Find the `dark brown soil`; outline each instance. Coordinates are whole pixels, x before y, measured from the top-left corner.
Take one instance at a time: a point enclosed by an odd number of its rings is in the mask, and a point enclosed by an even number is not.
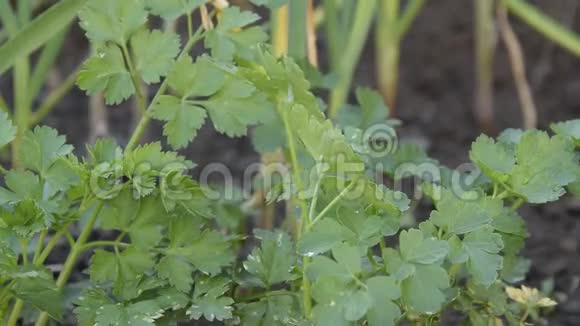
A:
[[[404,125],[400,132],[401,138],[421,141],[427,145],[431,156],[452,167],[468,161],[469,144],[481,133],[473,116],[474,70],[472,1],[450,0],[429,1],[403,43],[402,53],[400,90],[397,113]],[[555,280],[555,295],[561,303],[547,318],[548,325],[580,325],[580,199],[567,197],[560,201],[547,205],[521,208],[521,213],[528,222],[531,235],[524,254],[532,260],[532,269],[526,282],[536,286],[549,279]],[[547,128],[551,122],[576,118],[580,118],[580,60],[552,45],[528,27],[518,24],[512,19],[525,50],[528,72],[532,79],[532,88],[538,109],[540,128]],[[229,139],[217,133],[207,125],[186,152],[188,156],[202,166],[212,162],[221,162],[233,169],[235,175],[241,175],[244,167],[259,159],[246,139]],[[495,67],[495,122],[498,130],[522,125],[521,113],[505,50],[500,44]],[[81,91],[74,90],[45,122],[68,135],[70,141],[81,150],[87,140],[88,120],[87,99]],[[558,20],[564,22],[571,28],[580,31],[580,14],[576,15],[576,0],[539,0],[532,1]],[[69,41],[60,61],[64,75],[74,68],[86,52],[86,43],[78,29]],[[132,129],[131,114],[126,106],[109,109],[110,132],[123,144]],[[359,66],[355,82],[356,86],[376,86],[375,79],[374,49],[370,41]],[[7,78],[1,78],[0,85],[3,95],[11,91]],[[150,134],[155,135],[159,133],[158,125]],[[324,39],[319,44],[324,47]]]

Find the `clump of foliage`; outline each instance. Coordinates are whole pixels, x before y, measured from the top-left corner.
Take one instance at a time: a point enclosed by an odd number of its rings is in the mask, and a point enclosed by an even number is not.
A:
[[[472,145],[470,159],[484,174],[458,193],[455,175],[413,145],[402,145],[396,152],[377,157],[369,143],[378,143],[362,131],[376,125],[396,125],[378,112],[385,112],[380,96],[370,90],[358,90],[359,109],[345,108],[338,123],[328,120],[301,69],[290,58],[275,58],[263,43],[268,37],[256,24],[258,15],[232,7],[218,10],[215,28],[191,30],[183,41],[176,33],[146,27],[150,15],[170,19],[187,16],[207,1],[125,0],[90,0],[80,14],[81,24],[96,51],[79,73],[78,86],[90,94],[103,93],[108,103],[117,104],[135,96],[143,115],[128,145],[122,148],[111,139],[102,139],[87,148],[87,158],[77,158],[63,136],[45,126],[26,132],[18,154],[21,168],[2,172],[4,187],[0,188],[0,309],[8,325],[16,325],[24,308],[38,311],[36,326],[46,325],[49,319],[63,320],[71,308],[79,325],[162,325],[198,319],[245,325],[392,325],[404,320],[436,325],[443,311],[451,309],[465,312],[466,324],[489,325],[504,320],[515,326],[545,304],[533,303],[508,304],[507,284],[522,281],[529,263],[518,255],[528,234],[517,209],[524,203],[544,203],[559,199],[580,178],[578,121],[554,125],[555,136],[539,130],[509,130],[496,139],[481,135]],[[166,141],[175,151],[188,145],[208,118],[217,130],[232,137],[244,136],[254,126],[254,145],[262,152],[282,148],[292,175],[283,189],[273,187],[269,199],[289,202],[287,230],[255,230],[252,235],[239,234],[240,219],[226,224],[227,204],[207,198],[206,189],[187,174],[196,164],[175,152],[165,151],[160,142],[137,146],[143,132],[153,118],[163,123]],[[444,177],[439,180],[425,180],[422,188],[436,208],[419,226],[401,230],[402,216],[409,211],[410,201],[405,194],[388,188],[371,177],[378,163],[390,167],[383,172],[398,179],[397,166],[404,162],[433,165]],[[80,257],[91,252],[87,273],[91,280],[73,300],[64,297]],[[44,265],[61,239],[69,240],[70,252],[57,276]],[[17,131],[4,113],[0,115],[0,147],[12,142]],[[248,256],[239,258],[239,250],[249,236],[259,241]],[[140,91],[141,82],[160,85],[150,102]],[[189,55],[193,46],[202,40],[209,53],[194,58]],[[107,231],[108,238],[95,239],[96,230]],[[71,232],[73,224],[82,229],[76,238]]]

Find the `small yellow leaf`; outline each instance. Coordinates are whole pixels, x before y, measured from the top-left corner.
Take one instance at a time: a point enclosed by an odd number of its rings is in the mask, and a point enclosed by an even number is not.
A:
[[[545,297],[535,288],[531,288],[523,285],[520,289],[512,287],[506,287],[506,292],[508,296],[512,300],[528,307],[542,307],[540,308],[556,306],[557,302],[547,297]]]

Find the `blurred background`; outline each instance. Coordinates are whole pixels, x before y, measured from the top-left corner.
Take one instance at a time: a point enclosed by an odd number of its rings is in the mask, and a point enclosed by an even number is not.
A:
[[[580,39],[573,31],[580,31],[580,0],[493,1],[489,0],[358,0],[328,0],[320,1],[294,0],[305,7],[304,15],[296,14],[280,1],[260,1],[270,5],[258,7],[248,1],[238,0],[230,3],[249,9],[257,10],[263,18],[264,27],[272,33],[274,50],[292,55],[320,69],[321,73],[312,72],[322,98],[329,100],[329,113],[354,99],[354,90],[361,86],[379,89],[391,111],[391,116],[403,121],[398,131],[401,141],[419,142],[432,157],[453,168],[467,161],[471,142],[482,132],[493,135],[506,128],[547,128],[553,122],[580,118]],[[29,89],[35,99],[31,106],[37,110],[36,120],[60,130],[82,155],[85,145],[102,136],[112,136],[124,145],[136,124],[131,101],[115,107],[106,107],[101,97],[88,97],[74,85],[74,73],[91,51],[76,20],[52,41],[51,54],[46,48],[31,55],[32,62],[46,61],[44,71],[39,72],[42,82],[31,83]],[[580,199],[566,196],[559,202],[532,208],[524,207],[521,212],[528,222],[530,234],[524,255],[533,262],[526,282],[550,292],[562,302],[548,318],[550,325],[580,325]],[[232,139],[217,133],[208,122],[194,141],[183,153],[201,167],[216,162],[226,164],[239,179],[245,167],[261,159],[248,138]],[[8,70],[0,75],[0,106],[11,108],[15,103],[13,73]],[[57,1],[30,1],[31,11],[36,16]],[[5,21],[0,27],[0,44],[10,38],[10,29]],[[161,125],[156,125],[147,132],[146,139],[160,139]],[[305,48],[297,51],[292,45],[299,34],[307,38]],[[185,32],[184,22],[177,21],[172,28]],[[154,88],[145,93],[154,94]]]

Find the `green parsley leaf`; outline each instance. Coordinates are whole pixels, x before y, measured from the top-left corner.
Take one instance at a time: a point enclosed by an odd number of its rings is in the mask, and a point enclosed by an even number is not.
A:
[[[571,120],[563,122],[555,123],[550,126],[555,133],[564,137],[568,137],[572,139],[577,147],[580,146],[580,119]]]
[[[507,178],[507,174],[511,173],[516,163],[513,151],[510,151],[507,147],[500,143],[497,143],[491,138],[482,134],[473,144],[470,153],[470,157],[473,162],[488,175],[493,178],[496,178],[503,181]]]
[[[312,295],[317,303],[313,310],[313,319],[316,320],[316,325],[331,326],[338,325],[345,326],[350,325],[349,321],[345,318],[344,307],[348,296],[352,294],[352,292],[343,281],[333,277],[324,277],[317,280],[312,287]]]
[[[133,33],[146,23],[147,19],[147,13],[142,0],[126,0],[122,1],[114,0],[89,0],[79,15],[81,22],[81,26],[86,32],[87,37],[93,42],[107,42],[111,41],[121,45],[125,45]]]
[[[392,277],[384,276],[376,276],[367,280],[366,283],[371,299],[372,297],[373,304],[367,315],[368,321],[370,326],[394,326],[396,321],[401,315],[400,307],[392,301],[399,299],[401,295],[401,290],[399,286]]]
[[[312,229],[301,237],[297,245],[297,251],[300,255],[312,257],[326,252],[344,241],[348,238],[349,230],[340,224],[335,220],[331,218],[324,218],[315,224]]]
[[[382,97],[377,91],[368,88],[360,87],[356,89],[356,96],[359,103],[360,107],[343,106],[338,113],[338,122],[343,128],[348,126],[363,129],[368,128],[378,123],[384,123],[389,115],[389,110],[386,106]]]
[[[415,229],[407,231],[402,231],[399,238],[400,244],[400,253],[388,248],[384,253],[387,270],[396,280],[401,280],[402,298],[412,311],[431,314],[438,312],[445,301],[446,297],[443,291],[449,287],[449,278],[446,271],[440,265],[449,251],[448,244],[444,241],[431,238],[425,238],[422,231]]]
[[[135,69],[140,73],[143,80],[146,84],[158,83],[161,77],[166,76],[171,68],[175,58],[178,54],[180,50],[180,42],[177,34],[169,32],[162,32],[158,30],[151,31],[143,29],[137,32],[131,39],[131,47],[135,61]]]
[[[15,138],[16,134],[16,128],[12,123],[7,114],[3,112],[0,112],[0,148],[1,148],[10,143]]]
[[[229,241],[221,233],[213,231],[205,231],[202,233],[192,234],[192,230],[195,230],[195,222],[186,218],[180,218],[173,222],[170,231],[170,247],[166,254],[182,257],[204,273],[214,275],[219,273],[222,268],[230,264],[234,259]]]
[[[561,136],[549,137],[547,133],[538,131],[527,131],[522,137],[521,141],[517,147],[516,152],[517,165],[514,169],[511,175],[511,182],[513,186],[513,190],[526,198],[528,202],[535,203],[543,203],[556,200],[565,193],[564,186],[576,181],[578,169],[580,165],[571,141]]]
[[[283,326],[290,325],[294,322],[301,321],[301,317],[298,316],[295,301],[292,296],[280,295],[282,296],[275,296],[267,297],[259,301],[241,305],[238,311],[240,312],[242,325],[251,326]]]
[[[433,238],[424,238],[422,231],[415,229],[411,229],[408,231],[402,231],[400,234],[400,249],[402,258],[409,263],[424,264],[432,264],[441,261],[446,256],[449,251],[448,244],[444,241]]]
[[[115,280],[117,276],[117,258],[115,253],[110,252],[102,250],[95,250],[90,262],[89,272],[91,280],[95,282],[103,282]]]
[[[58,158],[65,156],[71,153],[74,148],[70,145],[66,145],[66,140],[65,136],[59,136],[56,130],[46,127],[37,127],[32,131],[28,131],[25,135],[19,154],[19,158],[23,166],[38,173],[43,176],[47,175],[48,171]]]
[[[221,17],[217,27],[207,32],[205,43],[206,47],[210,49],[213,57],[223,61],[231,61],[234,55],[238,52],[242,52],[253,46],[266,41],[268,38],[266,33],[258,26],[243,28],[257,21],[261,18],[254,13],[247,11],[240,11],[239,7],[228,7],[222,11]]]
[[[129,72],[126,68],[122,52],[117,46],[109,45],[100,49],[90,58],[84,63],[78,74],[77,81],[78,86],[90,95],[95,95],[102,91],[104,93],[106,104],[113,105],[119,104],[131,96],[136,92]],[[118,0],[111,0],[116,2]]]
[[[449,278],[445,270],[439,266],[435,265],[415,265],[415,270],[413,274],[402,282],[401,288],[403,301],[414,311],[422,313],[431,314],[437,313],[441,308],[446,299],[443,290],[449,288]]]
[[[265,95],[255,91],[255,88],[250,84],[244,81],[232,78],[228,78],[223,89],[219,91],[207,101],[204,104],[209,113],[216,130],[231,137],[237,137],[246,135],[248,126],[262,122],[268,115],[268,111],[273,109]]]
[[[493,231],[492,227],[486,227],[467,234],[462,242],[469,257],[467,267],[475,282],[482,285],[487,286],[491,285],[497,280],[498,272],[502,267],[502,257],[498,254],[503,248],[503,242],[501,236]]]
[[[494,217],[504,213],[502,200],[489,197],[484,197],[475,201],[467,201],[457,198],[451,191],[442,190],[442,199],[437,204],[437,209],[431,213],[430,219],[436,226],[445,228],[449,232],[456,234],[462,234],[474,231],[492,222]]]
[[[113,326],[117,325],[122,326],[152,326],[157,325],[155,321],[163,316],[164,311],[155,300],[147,300],[125,305],[123,304],[110,304],[102,306],[97,310],[94,326]]]
[[[361,257],[358,248],[345,244],[341,244],[334,247],[332,251],[334,260],[324,256],[315,256],[308,268],[307,272],[310,279],[317,279],[321,277],[326,277],[330,276],[343,281],[350,281],[362,270]]]
[[[164,136],[166,136],[169,143],[173,148],[177,149],[185,147],[190,141],[196,137],[198,130],[202,127],[207,115],[205,111],[200,107],[195,105],[189,104],[187,100],[181,100],[173,96],[165,95],[159,98],[153,109],[153,117],[159,120],[167,121],[163,129]]]
[[[16,297],[32,305],[41,311],[45,311],[52,317],[58,320],[62,318],[64,311],[64,302],[62,292],[57,287],[53,280],[40,277],[35,277],[33,278],[22,278],[16,279],[12,291]]]
[[[4,180],[8,189],[0,187],[0,205],[13,204],[29,199],[41,199],[42,195],[38,176],[28,171],[21,172],[17,171],[10,171],[5,175]]]
[[[94,326],[98,310],[104,306],[112,303],[110,299],[102,288],[96,287],[91,287],[82,291],[81,296],[75,301],[76,307],[74,308],[74,312],[77,318],[78,322],[80,326]]]
[[[232,315],[234,299],[223,295],[229,290],[228,281],[221,278],[217,278],[209,279],[204,277],[196,282],[196,287],[194,292],[193,303],[191,307],[185,313],[193,319],[198,320],[203,316],[209,321],[213,321],[215,320],[222,321],[230,319],[234,316]]]
[[[179,97],[184,98],[206,97],[214,94],[223,86],[225,79],[225,74],[206,56],[199,57],[194,64],[193,59],[189,56],[184,56],[177,61],[167,77],[170,88],[176,92]]]
[[[176,19],[180,16],[190,13],[200,6],[210,1],[208,0],[146,0],[146,5],[150,10],[152,14],[161,16],[163,18],[170,21]]]
[[[179,257],[173,256],[164,256],[159,262],[156,268],[161,278],[168,280],[170,284],[180,291],[188,294],[193,283],[193,278],[192,276],[194,269],[190,263]]]
[[[295,278],[292,272],[295,261],[293,244],[288,234],[281,232],[271,232],[263,230],[254,230],[255,237],[261,240],[261,247],[253,250],[244,263],[244,267],[249,273],[258,277],[263,283],[264,287],[269,288],[273,285],[279,283],[289,281]]]

